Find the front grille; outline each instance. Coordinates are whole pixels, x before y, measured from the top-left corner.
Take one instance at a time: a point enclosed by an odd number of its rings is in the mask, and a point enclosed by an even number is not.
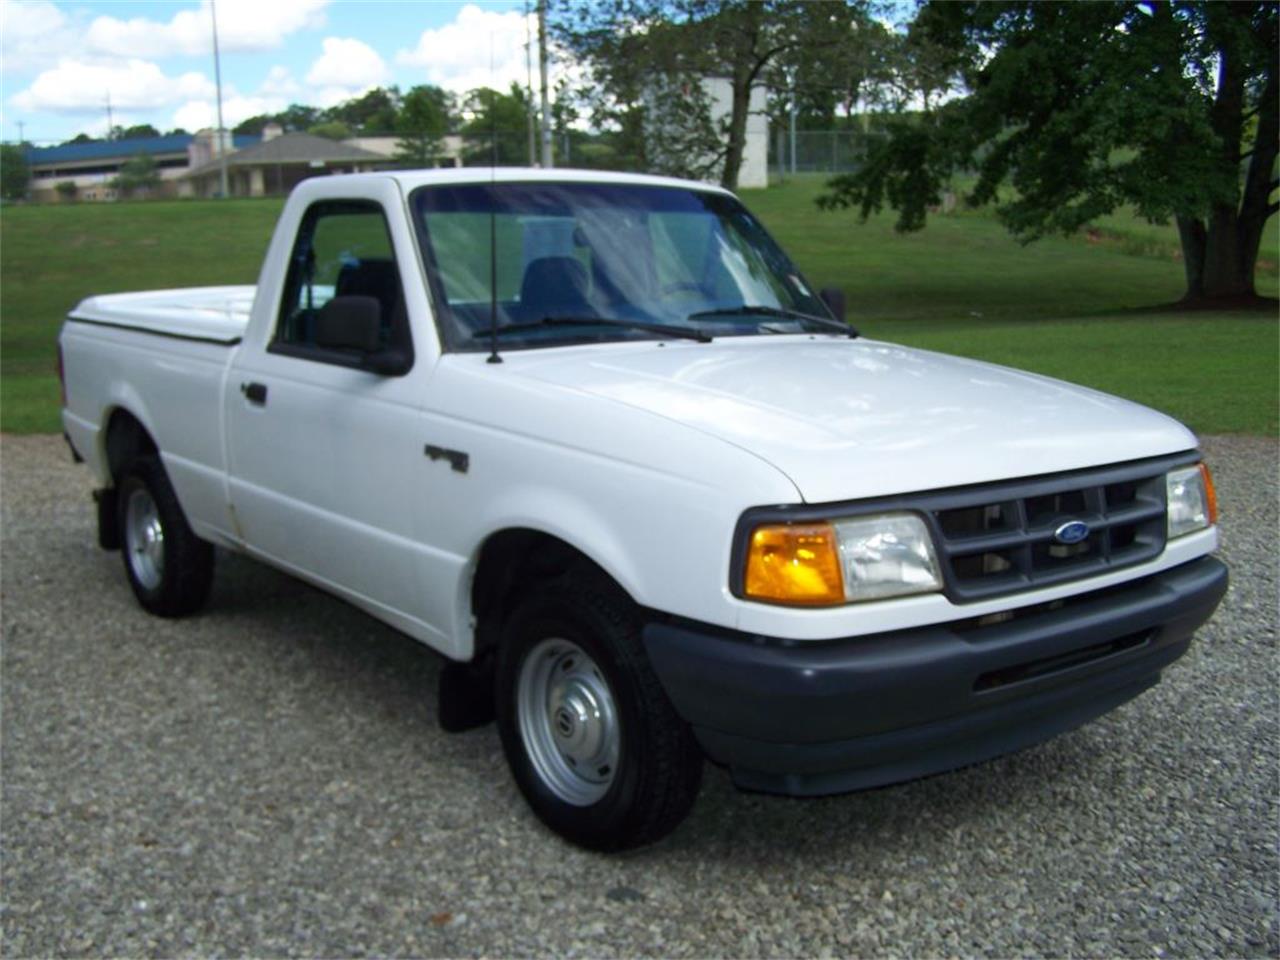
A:
[[[957,495],[957,505],[947,505],[945,495],[930,498],[948,592],[958,602],[974,601],[1089,576],[1153,559],[1164,549],[1166,535],[1164,464],[1126,470],[1110,469],[973,489]],[[1076,543],[1060,543],[1054,532],[1072,520],[1088,524],[1088,536]]]

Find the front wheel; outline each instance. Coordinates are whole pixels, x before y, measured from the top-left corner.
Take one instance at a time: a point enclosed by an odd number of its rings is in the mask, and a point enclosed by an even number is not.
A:
[[[701,753],[687,725],[676,715],[649,663],[640,640],[640,620],[634,605],[617,587],[592,571],[559,578],[527,597],[507,620],[498,661],[497,690],[498,724],[506,756],[520,789],[537,815],[551,828],[576,844],[595,850],[620,850],[655,842],[683,821],[695,800],[701,776]]]
[[[121,478],[117,492],[118,519],[125,570],[138,602],[152,614],[169,617],[183,616],[195,612],[204,604],[210,588],[214,561],[213,546],[197,537],[190,527],[159,459],[148,455],[133,462]]]

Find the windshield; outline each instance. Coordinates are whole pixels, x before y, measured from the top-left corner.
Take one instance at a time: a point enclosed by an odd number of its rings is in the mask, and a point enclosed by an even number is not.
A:
[[[823,303],[759,223],[736,199],[725,195],[682,188],[602,183],[498,183],[424,187],[414,192],[412,204],[423,239],[424,254],[445,340],[452,349],[487,349],[490,333],[491,295],[496,281],[496,309],[501,349],[555,345],[570,342],[688,336],[692,339],[774,333],[851,332],[833,319]]]

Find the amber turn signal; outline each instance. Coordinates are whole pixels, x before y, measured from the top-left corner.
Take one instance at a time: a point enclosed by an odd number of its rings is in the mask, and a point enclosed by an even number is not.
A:
[[[844,603],[846,599],[840,567],[836,533],[832,524],[778,524],[759,527],[751,535],[745,569],[744,594],[753,599],[794,605],[830,605]]]
[[[1218,520],[1218,504],[1214,485],[1210,471],[1206,463],[1200,462],[1199,469],[1203,479],[1205,494],[1207,518],[1210,526],[1217,524]]]

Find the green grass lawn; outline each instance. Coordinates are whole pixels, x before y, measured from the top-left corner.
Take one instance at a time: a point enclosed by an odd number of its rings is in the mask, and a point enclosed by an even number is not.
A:
[[[1280,339],[1276,316],[1262,314],[1153,312],[1149,308],[1178,299],[1183,276],[1172,228],[1148,225],[1122,213],[1101,222],[1102,237],[1053,238],[1022,247],[984,210],[934,217],[925,231],[905,236],[893,232],[891,212],[861,224],[854,212],[820,213],[811,203],[824,182],[816,177],[742,195],[816,285],[843,287],[854,323],[868,336],[1010,364],[1096,387],[1163,409],[1201,432],[1277,433],[1280,390]],[[59,429],[54,341],[63,316],[81,297],[94,293],[165,287],[254,282],[282,201],[248,200],[220,202],[190,201],[5,208],[0,214],[0,430],[37,433]],[[1280,289],[1275,222],[1263,247],[1257,289],[1273,295]]]

